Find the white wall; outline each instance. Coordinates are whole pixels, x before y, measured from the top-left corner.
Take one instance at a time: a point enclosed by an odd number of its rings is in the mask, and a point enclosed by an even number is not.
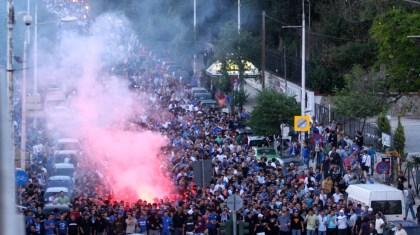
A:
[[[301,89],[300,85],[290,82],[280,77],[270,73],[266,71],[265,74],[265,78],[267,86],[267,88],[271,88],[280,92],[285,93],[290,96],[293,96],[299,103],[301,100]],[[306,109],[307,113],[314,117],[315,113],[315,96],[314,92],[306,89],[307,102],[307,106]]]

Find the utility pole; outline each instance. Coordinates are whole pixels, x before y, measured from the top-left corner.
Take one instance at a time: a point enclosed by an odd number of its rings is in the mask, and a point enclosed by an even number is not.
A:
[[[301,66],[301,115],[303,116],[305,115],[306,103],[306,90],[305,86],[306,80],[306,65],[305,38],[305,32],[306,34],[305,27],[305,0],[302,0],[302,43],[301,47],[302,49],[301,61],[302,59]],[[303,161],[303,154],[305,138],[305,132],[301,132],[301,155]]]
[[[39,96],[38,95],[38,1],[35,1],[34,16],[34,40],[33,51],[34,49],[33,58],[33,95]]]
[[[305,40],[305,32],[306,34],[305,27],[305,0],[302,0],[302,29],[301,54],[301,61],[302,59],[301,66],[301,116],[305,115],[306,103],[306,98],[305,100],[306,94],[306,50],[305,45],[306,47]]]
[[[0,144],[0,209],[0,234],[21,234],[19,228],[18,217],[16,211],[15,173],[15,163],[14,158],[15,154],[14,150],[13,123],[12,119],[13,99],[12,93],[13,73],[13,41],[14,13],[13,0],[7,0],[7,7],[8,14],[7,25],[7,79],[0,79]],[[23,227],[23,219],[21,224]]]
[[[266,13],[263,9],[262,14],[262,31],[261,52],[261,83],[263,91],[265,88],[265,72],[266,54],[265,56],[266,48],[265,50],[266,44],[266,27],[265,23]]]
[[[241,27],[241,2],[242,1],[238,0],[238,33],[240,33]]]
[[[193,34],[194,40],[193,42],[194,46],[193,51],[194,49],[193,60],[193,70],[194,78],[196,75],[196,63],[197,58],[196,51],[196,47],[197,29],[197,0],[193,0],[193,9],[194,7],[193,14]]]
[[[31,18],[27,23],[25,18],[30,17],[30,0],[27,0],[27,10],[24,21],[25,25],[25,31],[23,51],[23,67],[21,85],[22,85],[21,94],[21,132],[20,155],[20,168],[25,171],[26,167],[26,121],[27,117],[26,112],[27,111],[26,106],[27,100],[26,102],[27,94],[27,82],[28,76],[27,78],[28,62],[28,49],[30,42],[30,34],[29,27],[31,23]]]

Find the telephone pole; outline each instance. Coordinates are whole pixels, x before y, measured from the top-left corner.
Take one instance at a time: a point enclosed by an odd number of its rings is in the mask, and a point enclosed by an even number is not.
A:
[[[265,87],[265,72],[266,54],[266,25],[265,23],[266,13],[263,9],[262,14],[262,32],[261,51],[261,82],[262,88],[264,91]]]
[[[14,13],[13,0],[7,0],[7,7],[8,14],[7,25],[7,64],[6,69],[7,75],[7,79],[0,79],[0,144],[0,227],[0,234],[21,234],[22,230],[20,229],[23,225],[23,219],[19,225],[16,209],[15,188],[15,160],[13,129],[12,113],[13,107],[13,97],[12,93],[13,85],[13,43]]]

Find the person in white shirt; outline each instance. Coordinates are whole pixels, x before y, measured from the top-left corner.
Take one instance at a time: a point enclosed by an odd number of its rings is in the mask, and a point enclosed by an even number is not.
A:
[[[376,215],[375,226],[375,230],[376,230],[378,235],[382,235],[384,231],[385,222],[384,221],[379,214],[378,212]]]
[[[397,227],[396,232],[395,230],[395,235],[407,235],[407,231],[406,233],[405,229],[402,228],[402,224],[398,224]]]
[[[347,231],[348,223],[346,215],[344,214],[344,210],[340,210],[337,219],[337,226],[338,230],[337,234],[340,235],[347,235]]]

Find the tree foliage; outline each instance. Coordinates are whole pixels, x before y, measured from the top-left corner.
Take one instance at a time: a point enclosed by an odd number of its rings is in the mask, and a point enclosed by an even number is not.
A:
[[[380,132],[382,133],[382,132],[387,134],[391,134],[391,128],[390,123],[384,112],[380,113],[377,119],[377,124]]]
[[[416,11],[411,12],[401,9],[393,9],[386,14],[376,19],[371,30],[371,34],[378,46],[378,64],[385,64],[389,75],[387,78],[387,85],[392,91],[403,92],[418,91],[420,87],[420,45],[416,38],[408,38],[409,35],[418,35],[420,32],[420,12]]]
[[[384,111],[387,105],[386,101],[379,91],[381,90],[381,83],[376,74],[372,71],[368,72],[359,66],[355,66],[350,73],[345,76],[346,85],[343,89],[339,90],[334,98],[334,104],[337,110],[337,112],[347,117],[358,118],[365,119],[369,117],[375,116]]]
[[[264,90],[259,94],[257,98],[257,102],[255,107],[251,114],[249,124],[253,129],[256,134],[261,135],[270,136],[268,135],[278,134],[280,126],[283,123],[292,124],[293,116],[299,114],[300,110],[299,106],[295,99],[284,94],[271,90]]]
[[[394,134],[393,141],[394,149],[401,155],[399,156],[404,156],[405,142],[405,135],[404,128],[401,123],[400,117],[398,117],[398,124]]]

